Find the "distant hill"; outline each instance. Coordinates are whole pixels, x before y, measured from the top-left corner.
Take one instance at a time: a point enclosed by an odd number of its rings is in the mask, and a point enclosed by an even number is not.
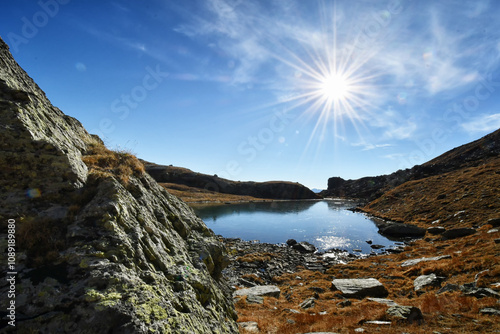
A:
[[[185,168],[180,167],[159,165],[145,161],[141,161],[144,163],[147,172],[159,183],[165,186],[167,189],[173,187],[177,190],[182,189],[178,186],[194,188],[195,190],[216,195],[223,194],[241,196],[248,196],[253,198],[264,199],[294,200],[301,199],[319,199],[321,197],[308,188],[298,183],[282,181],[258,182],[246,182],[234,181],[218,177],[217,175],[209,175],[195,172]]]
[[[500,129],[482,138],[451,150],[421,165],[417,165],[410,169],[400,170],[391,174],[372,177],[366,177],[354,180],[345,180],[339,177],[333,177],[328,180],[328,189],[320,194],[326,196],[357,198],[365,199],[369,201],[376,199],[386,192],[404,183],[409,181],[422,179],[427,177],[439,175],[468,167],[473,167],[491,162],[500,156]]]

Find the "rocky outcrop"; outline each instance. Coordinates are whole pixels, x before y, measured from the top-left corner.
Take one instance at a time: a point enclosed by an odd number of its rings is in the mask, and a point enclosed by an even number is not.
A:
[[[220,177],[194,172],[188,169],[172,166],[163,166],[145,162],[146,171],[158,182],[163,183],[173,183],[187,186],[226,194],[250,196],[258,198],[271,199],[319,199],[320,197],[308,188],[298,183],[287,182],[283,181],[259,182],[240,182],[228,180]]]
[[[477,166],[491,161],[500,155],[500,129],[478,140],[461,146],[447,152],[432,160],[421,165],[417,165],[409,169],[399,170],[391,174],[372,177],[368,177],[352,180],[346,180],[340,177],[333,177],[328,180],[328,188],[320,194],[326,196],[367,199],[366,200],[371,201],[379,197],[384,193],[408,181],[419,180],[427,177],[444,174],[453,171],[464,168]]]
[[[170,195],[147,174],[136,158],[125,153],[108,151],[99,139],[87,133],[78,121],[65,115],[51,104],[43,92],[13,59],[6,44],[0,38],[0,165],[0,216],[4,232],[7,222],[15,222],[16,257],[14,267],[16,287],[15,306],[15,328],[2,322],[2,332],[121,333],[238,333],[235,313],[230,295],[221,279],[221,271],[228,264],[223,245],[187,205]],[[0,286],[1,295],[6,297],[9,286],[4,279]],[[2,297],[1,308],[5,311],[10,300]],[[8,245],[2,241],[2,253]],[[1,240],[7,240],[7,235],[0,235]]]

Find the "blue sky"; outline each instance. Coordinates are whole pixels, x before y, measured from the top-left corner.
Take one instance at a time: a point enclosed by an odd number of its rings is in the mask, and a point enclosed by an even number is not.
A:
[[[346,179],[388,173],[424,162],[452,148],[474,140],[500,127],[500,1],[362,1],[275,0],[261,1],[225,0],[161,0],[139,1],[16,0],[2,3],[0,7],[0,35],[9,45],[15,58],[45,92],[54,105],[82,122],[89,132],[99,134],[110,148],[129,150],[144,159],[161,164],[171,164],[236,180],[286,180],[300,182],[310,187],[325,188],[329,177],[340,176]]]

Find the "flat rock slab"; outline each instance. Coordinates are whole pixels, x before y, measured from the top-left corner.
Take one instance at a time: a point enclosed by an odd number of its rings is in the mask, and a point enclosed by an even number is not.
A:
[[[444,259],[448,259],[452,257],[449,255],[444,255],[442,256],[426,258],[425,257],[416,259],[412,259],[405,261],[401,264],[401,267],[412,266],[424,261],[438,261]]]
[[[344,297],[358,298],[371,297],[386,297],[388,293],[387,289],[377,280],[373,278],[366,279],[334,279],[331,286],[342,293]]]
[[[372,298],[366,298],[370,301],[376,302],[382,304],[384,304],[390,306],[397,306],[398,304],[393,301],[393,300],[381,298],[376,298],[370,297]]]
[[[271,285],[267,285],[265,286],[256,286],[254,287],[237,290],[233,293],[233,296],[246,296],[250,295],[259,296],[268,296],[272,297],[279,298],[281,290],[277,286]]]
[[[455,228],[457,229],[452,229],[448,230],[442,234],[441,235],[442,239],[445,240],[454,239],[463,237],[471,235],[476,233],[476,230],[473,228]]]

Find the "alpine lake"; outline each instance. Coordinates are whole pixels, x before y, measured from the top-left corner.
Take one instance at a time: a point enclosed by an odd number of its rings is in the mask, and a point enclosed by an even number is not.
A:
[[[221,204],[193,205],[194,210],[210,229],[225,238],[241,238],[242,240],[276,244],[283,244],[289,239],[294,239],[298,242],[306,241],[317,247],[318,251],[323,252],[334,249],[347,251],[351,253],[361,253],[365,254],[382,252],[386,249],[396,248],[402,245],[401,240],[391,240],[378,233],[378,229],[374,219],[362,213],[352,211],[352,208],[357,206],[357,202],[340,199],[325,200],[257,202],[230,204]]]

